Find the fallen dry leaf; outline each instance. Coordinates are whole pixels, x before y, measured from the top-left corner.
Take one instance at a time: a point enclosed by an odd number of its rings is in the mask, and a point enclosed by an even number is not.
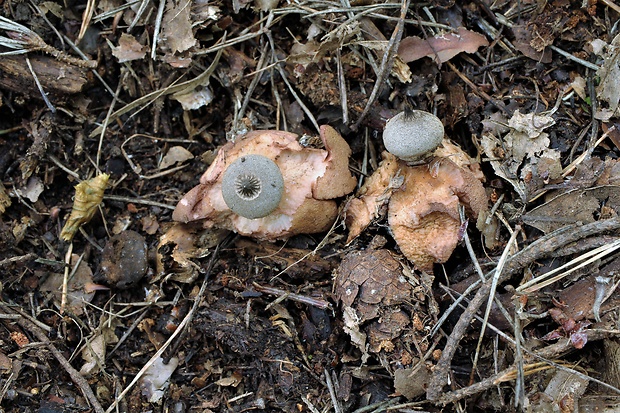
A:
[[[176,93],[172,95],[172,98],[177,101],[181,104],[184,110],[195,110],[200,108],[209,104],[213,101],[214,97],[212,90],[207,86],[203,86],[193,90],[188,93]]]
[[[225,236],[227,232],[223,230],[212,229],[204,229],[200,223],[192,223],[188,224],[174,223],[171,227],[166,230],[164,235],[160,239],[157,248],[156,263],[157,277],[156,281],[168,276],[171,280],[186,283],[192,282],[197,278],[200,273],[200,269],[191,259],[198,258],[208,255],[209,249],[217,245]]]
[[[112,47],[112,54],[118,59],[119,63],[130,61],[143,59],[146,54],[146,47],[142,45],[131,35],[126,33],[122,33],[119,42],[119,47]]]
[[[183,147],[181,146],[172,146],[163,158],[159,166],[160,169],[163,170],[168,168],[176,164],[181,163],[194,157],[193,154]]]
[[[104,334],[97,334],[95,337],[88,341],[88,344],[83,349],[81,354],[84,361],[85,362],[80,369],[80,374],[85,377],[90,377],[94,374],[98,373],[100,370],[99,366],[103,365],[105,361],[106,349],[106,344]]]
[[[531,44],[532,39],[534,35],[532,31],[522,24],[523,25],[514,25],[512,29],[515,36],[514,44],[515,48],[529,58],[538,62],[545,63],[551,63],[552,57],[551,51],[548,47],[541,51],[537,51]]]
[[[485,37],[477,33],[468,30],[463,27],[459,27],[456,33],[444,33],[425,39],[415,36],[403,38],[399,45],[398,54],[403,61],[407,63],[426,57],[431,57],[438,63],[442,63],[446,62],[461,52],[474,53],[480,46],[488,46],[489,44]]]
[[[140,380],[140,384],[139,384],[141,392],[151,404],[159,402],[164,395],[166,390],[170,384],[170,378],[180,363],[178,357],[171,357],[165,363],[163,358],[159,357],[149,366]]]
[[[611,411],[603,408],[590,410],[584,410],[580,401],[589,384],[589,380],[582,376],[563,370],[558,369],[550,374],[551,377],[544,391],[541,396],[532,401],[532,410],[543,413],[581,411]]]
[[[163,27],[162,38],[165,42],[167,46],[173,53],[183,52],[196,45],[196,40],[193,34],[192,27],[191,17],[190,13],[191,9],[189,0],[182,0],[178,2],[168,1],[167,9],[164,15],[162,26]]]
[[[559,178],[561,174],[560,154],[557,150],[549,148],[550,141],[549,134],[543,131],[556,123],[550,114],[538,113],[521,114],[517,109],[508,121],[509,132],[501,138],[489,132],[483,133],[481,141],[481,146],[487,156],[496,174],[511,183],[523,201],[527,202],[531,195],[547,181]],[[527,158],[527,164],[523,164]]]
[[[553,198],[523,215],[523,221],[527,224],[536,228],[546,233],[556,230],[564,226],[579,222],[584,224],[594,222],[596,216],[600,216],[601,205],[604,205],[611,212],[616,215],[620,212],[620,187],[609,185],[591,188],[571,190],[560,194],[555,193]]]
[[[394,386],[396,391],[410,400],[418,397],[424,394],[430,382],[431,374],[424,363],[419,364],[420,360],[416,358],[413,364],[417,367],[401,369],[396,369],[394,372]]]
[[[555,120],[550,115],[533,113],[521,114],[517,109],[514,113],[508,123],[511,130],[504,138],[506,145],[515,161],[520,162],[527,156],[533,156],[537,153],[548,149],[550,141],[547,133],[542,131],[547,128],[555,124]]]
[[[109,174],[101,174],[89,180],[82,182],[75,186],[76,193],[72,210],[70,215],[62,229],[60,236],[64,241],[71,241],[81,225],[90,221],[97,210],[97,208],[103,199],[103,195],[109,179]]]
[[[154,235],[160,227],[157,215],[153,214],[148,214],[150,215],[144,216],[140,219],[140,221],[142,225],[142,231],[150,235]]]
[[[24,197],[34,203],[38,200],[40,195],[44,192],[44,185],[42,181],[39,177],[30,177],[27,182],[25,186],[16,190],[20,196]]]
[[[604,62],[596,73],[600,80],[596,88],[596,94],[599,101],[607,102],[608,107],[599,109],[595,114],[595,118],[607,121],[612,117],[617,116],[618,108],[620,101],[620,72],[619,59],[620,35],[616,35],[612,42],[604,48],[603,52],[600,47],[594,49],[600,52],[598,54],[604,58]]]
[[[95,294],[96,286],[93,282],[93,271],[83,259],[79,264],[72,277],[68,280],[67,291],[67,305],[72,314],[81,315],[84,313],[84,304],[93,300]],[[60,273],[51,273],[41,285],[40,290],[52,293],[56,304],[60,306],[62,295],[62,288],[64,275]],[[74,264],[79,261],[79,255],[73,253],[70,260]]]

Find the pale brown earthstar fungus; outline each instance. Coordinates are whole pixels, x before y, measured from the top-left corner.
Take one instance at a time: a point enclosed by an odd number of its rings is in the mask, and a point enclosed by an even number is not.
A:
[[[443,263],[448,259],[463,235],[458,205],[464,205],[468,217],[477,220],[480,213],[488,208],[486,193],[477,173],[470,165],[475,161],[454,163],[450,159],[460,151],[459,158],[470,159],[461,149],[453,145],[449,149],[451,156],[447,158],[436,157],[428,164],[412,166],[406,162],[432,156],[434,151],[443,139],[443,126],[436,116],[415,110],[415,117],[400,114],[389,121],[384,132],[384,141],[386,148],[397,153],[385,152],[380,166],[360,189],[358,197],[350,201],[345,210],[345,222],[350,230],[348,242],[352,241],[375,219],[380,219],[387,214],[390,231],[405,256],[419,268],[431,272],[434,263]],[[430,133],[431,137],[410,134],[412,130]]]
[[[480,213],[487,209],[487,197],[482,183],[468,170],[459,167],[447,158],[435,158],[431,164],[412,167],[404,167],[401,172],[404,176],[404,183],[400,190],[394,192],[389,202],[388,221],[392,234],[404,255],[421,269],[430,272],[434,263],[442,263],[446,262],[462,238],[465,228],[460,225],[459,204],[464,205],[467,216],[476,221]]]
[[[320,136],[325,148],[321,149],[302,146],[296,134],[282,131],[253,131],[221,147],[214,161],[200,179],[200,184],[188,192],[179,202],[173,213],[173,220],[185,223],[200,220],[206,228],[213,227],[231,230],[243,235],[264,239],[276,239],[302,233],[314,233],[327,231],[337,217],[337,205],[334,199],[349,194],[355,187],[356,181],[347,168],[351,151],[349,146],[336,130],[328,126],[321,126]]]

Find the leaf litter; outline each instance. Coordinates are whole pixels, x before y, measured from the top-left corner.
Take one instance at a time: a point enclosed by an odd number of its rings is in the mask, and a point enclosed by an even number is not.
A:
[[[603,406],[595,393],[618,398],[617,343],[618,149],[617,34],[612,30],[619,11],[613,0],[588,4],[558,0],[544,5],[474,2],[455,4],[362,3],[245,1],[211,2],[181,0],[157,3],[108,1],[68,8],[48,1],[29,8],[20,2],[6,1],[0,18],[0,137],[2,278],[3,372],[0,400],[6,411],[56,409],[105,411],[115,410],[294,411],[408,411],[416,405],[433,412],[466,398],[469,411],[517,411],[526,405],[544,412]],[[198,214],[192,223],[173,223],[172,211],[206,171],[225,168],[227,147],[244,148],[242,135],[259,131],[286,131],[299,151],[321,159],[318,170],[303,156],[271,154],[276,162],[287,162],[288,187],[298,189],[305,213],[284,230],[238,225],[238,218],[223,205],[216,215]],[[386,122],[400,112],[429,111],[442,119],[446,134],[441,148],[414,161],[400,161],[385,151],[381,137]],[[196,200],[205,204],[217,201],[217,192]],[[272,153],[276,139],[267,140],[261,150]],[[96,177],[79,184],[74,195],[72,185],[80,177]]]

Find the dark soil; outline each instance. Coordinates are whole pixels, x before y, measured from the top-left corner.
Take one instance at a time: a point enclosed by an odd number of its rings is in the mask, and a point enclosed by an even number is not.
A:
[[[610,1],[496,2],[492,1],[410,3],[403,22],[400,3],[352,2],[168,1],[158,17],[158,3],[144,2],[143,14],[119,1],[96,2],[90,17],[83,2],[0,1],[0,52],[24,52],[0,57],[0,412],[243,412],[253,410],[274,412],[491,411],[602,409],[618,397],[620,350],[618,335],[618,259],[614,248],[552,284],[514,292],[517,287],[599,247],[615,248],[620,232],[618,182],[618,91],[604,81],[618,75],[616,35],[620,8]],[[192,244],[183,258],[173,254],[177,242],[162,238],[173,226],[172,209],[195,186],[223,143],[250,130],[279,129],[317,137],[315,123],[335,127],[351,147],[350,171],[364,182],[379,166],[384,148],[381,136],[386,121],[400,111],[413,109],[434,112],[443,122],[447,136],[479,164],[495,227],[483,236],[474,218],[463,224],[458,245],[448,261],[425,271],[403,255],[383,214],[348,245],[342,209],[333,231],[268,242],[197,225],[187,229]],[[455,56],[438,63],[430,55],[407,63],[394,60],[400,39],[415,36],[425,40],[448,35],[460,26],[485,37],[472,51],[458,44]],[[515,113],[549,116],[553,122],[543,128],[535,117],[526,132],[547,133],[549,144],[520,159],[505,140]],[[480,278],[463,239],[466,232],[483,274],[497,276],[496,299],[480,342],[481,323],[492,281],[473,287],[459,308],[450,305]],[[185,110],[171,89],[197,78],[203,80],[187,87],[196,106]],[[178,146],[194,155],[162,165],[162,159]],[[485,136],[502,140],[492,153],[485,150]],[[73,232],[62,232],[73,208]],[[107,185],[88,180],[109,173]],[[597,55],[596,42],[613,44]],[[501,273],[497,268],[503,253],[508,260]],[[76,43],[86,59],[80,58],[70,44]],[[337,199],[342,208],[353,195]],[[158,39],[153,61],[151,54],[155,34]],[[371,300],[363,294],[380,290]],[[350,308],[359,319],[350,321]]]

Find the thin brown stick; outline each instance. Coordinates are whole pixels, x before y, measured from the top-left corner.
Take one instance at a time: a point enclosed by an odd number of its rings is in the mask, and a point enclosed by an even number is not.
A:
[[[620,217],[617,217],[584,225],[576,224],[563,227],[537,240],[510,258],[497,282],[504,282],[534,261],[552,254],[556,249],[578,240],[589,236],[620,229]],[[435,369],[427,391],[427,400],[438,401],[443,391],[443,387],[447,384],[450,366],[454,354],[461,339],[464,335],[474,316],[485,300],[491,288],[491,281],[486,281],[480,288],[457,323],[448,339],[445,347]],[[487,280],[491,280],[491,275],[487,275]]]
[[[185,333],[187,327],[191,322],[198,309],[206,290],[210,278],[209,276],[219,254],[220,244],[218,244],[209,261],[203,280],[201,287],[190,310],[174,332],[154,355],[147,362],[136,375],[133,379],[115,399],[115,400],[104,413],[111,413],[121,401],[143,376],[148,369],[172,344],[177,338],[181,338]]]
[[[403,0],[401,7],[398,23],[395,28],[385,51],[383,57],[376,81],[370,96],[362,113],[356,122],[352,127],[353,130],[357,130],[363,120],[369,112],[376,98],[383,87],[384,82],[391,70],[393,64],[393,60],[401,40],[403,32],[404,23],[408,9],[409,9],[410,0]]]
[[[504,103],[492,97],[482,90],[475,85],[469,78],[456,68],[452,62],[446,62],[446,65],[470,87],[475,94],[481,97],[494,105],[508,116],[512,116],[512,111],[508,109]]]
[[[37,257],[35,253],[29,253],[24,255],[11,257],[0,261],[0,268],[8,264],[13,263],[24,261],[27,261],[33,259]]]
[[[69,362],[48,338],[46,333],[38,326],[27,318],[27,316],[17,309],[13,309],[3,303],[0,303],[0,309],[7,314],[18,314],[22,316],[15,321],[23,328],[28,331],[36,337],[41,342],[45,344],[52,354],[57,360],[69,375],[74,383],[80,388],[84,397],[88,400],[95,412],[100,413],[104,413],[104,410],[89,385],[87,381]]]
[[[273,295],[282,296],[293,301],[313,306],[322,309],[331,309],[332,307],[330,303],[324,300],[314,298],[288,292],[284,290],[272,287],[267,286],[263,286],[255,282],[254,281],[253,285],[256,290],[263,293]]]

